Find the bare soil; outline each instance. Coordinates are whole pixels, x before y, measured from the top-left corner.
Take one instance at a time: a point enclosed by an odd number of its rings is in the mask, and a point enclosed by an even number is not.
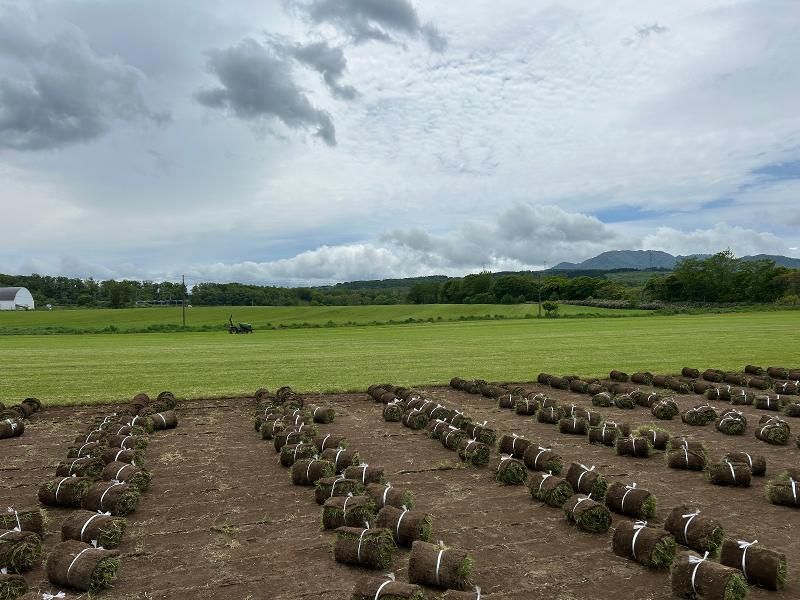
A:
[[[114,589],[100,595],[122,600],[154,598],[277,599],[349,598],[355,579],[371,573],[334,562],[330,550],[332,535],[321,530],[321,508],[313,501],[313,489],[293,486],[271,443],[263,441],[253,428],[254,402],[242,398],[178,404],[179,428],[151,435],[146,466],[154,473],[152,486],[133,515],[121,549],[122,567]],[[455,454],[421,433],[382,420],[380,407],[364,394],[307,396],[308,402],[336,407],[335,423],[321,426],[322,431],[346,436],[351,447],[370,465],[383,465],[392,485],[413,490],[417,509],[433,514],[435,539],[473,552],[476,576],[485,598],[572,600],[606,598],[612,595],[639,600],[671,599],[668,571],[651,571],[611,553],[611,535],[584,534],[566,522],[563,512],[531,500],[526,487],[503,487],[493,480],[499,457],[496,452],[487,469],[465,467]],[[797,467],[800,452],[794,444],[778,448],[756,440],[752,432],[761,414],[778,414],[743,406],[749,422],[745,436],[725,436],[710,425],[693,428],[676,419],[656,423],[675,434],[706,442],[712,462],[732,450],[764,455],[768,463],[768,478],[754,478],[751,488],[720,488],[707,483],[702,474],[666,468],[662,452],[646,460],[617,456],[613,449],[589,444],[584,437],[559,434],[557,428],[497,407],[493,400],[445,388],[430,388],[424,393],[497,429],[498,433],[516,433],[559,452],[567,465],[573,461],[595,466],[610,481],[633,482],[657,495],[658,515],[651,523],[662,523],[673,506],[686,503],[721,521],[729,538],[749,540],[786,553],[790,571],[785,590],[773,593],[751,587],[751,599],[800,599],[800,510],[770,505],[764,495],[765,480],[787,467]],[[53,474],[70,443],[95,416],[110,413],[114,407],[47,408],[31,417],[23,437],[0,441],[0,506],[36,507],[38,485]],[[594,407],[609,419],[636,425],[655,422],[647,408],[630,410]],[[591,409],[590,397],[530,383],[524,386]],[[68,509],[49,509],[51,520],[45,542],[48,550],[60,540],[60,528]],[[31,588],[52,591],[41,567],[26,575]],[[408,550],[399,550],[393,568],[399,580],[407,580]],[[704,401],[703,396],[678,396],[682,410]],[[800,420],[789,420],[797,434]]]

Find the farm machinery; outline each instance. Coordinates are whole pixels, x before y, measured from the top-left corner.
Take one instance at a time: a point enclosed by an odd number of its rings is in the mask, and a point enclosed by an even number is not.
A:
[[[252,324],[246,323],[242,323],[234,324],[232,320],[232,315],[230,315],[228,325],[227,323],[227,328],[230,334],[240,334],[253,333],[254,329]]]

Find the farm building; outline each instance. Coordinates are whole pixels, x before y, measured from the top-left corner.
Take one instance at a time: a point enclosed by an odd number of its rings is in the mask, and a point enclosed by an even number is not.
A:
[[[0,287],[0,310],[34,309],[34,300],[28,289],[21,287]]]

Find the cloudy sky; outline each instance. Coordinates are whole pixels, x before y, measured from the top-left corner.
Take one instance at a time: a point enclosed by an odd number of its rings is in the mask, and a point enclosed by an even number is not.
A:
[[[0,272],[65,274],[72,276],[162,278],[299,284],[431,274],[531,268],[584,259],[609,249],[657,249],[679,254],[731,249],[738,255],[764,252],[800,256],[800,35],[800,3],[795,0],[468,0],[41,0],[0,2]]]

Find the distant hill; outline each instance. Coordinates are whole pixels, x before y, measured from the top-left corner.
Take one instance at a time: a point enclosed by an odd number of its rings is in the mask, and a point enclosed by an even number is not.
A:
[[[608,251],[579,263],[562,262],[547,270],[554,271],[628,269],[646,270],[651,269],[673,269],[678,262],[685,258],[706,258],[710,255],[699,254],[686,256],[674,256],[666,252],[649,250],[632,250],[630,251]],[[768,255],[761,254],[753,256],[743,256],[741,260],[750,261],[766,259],[773,260],[776,264],[790,268],[800,268],[800,259],[777,255]]]

